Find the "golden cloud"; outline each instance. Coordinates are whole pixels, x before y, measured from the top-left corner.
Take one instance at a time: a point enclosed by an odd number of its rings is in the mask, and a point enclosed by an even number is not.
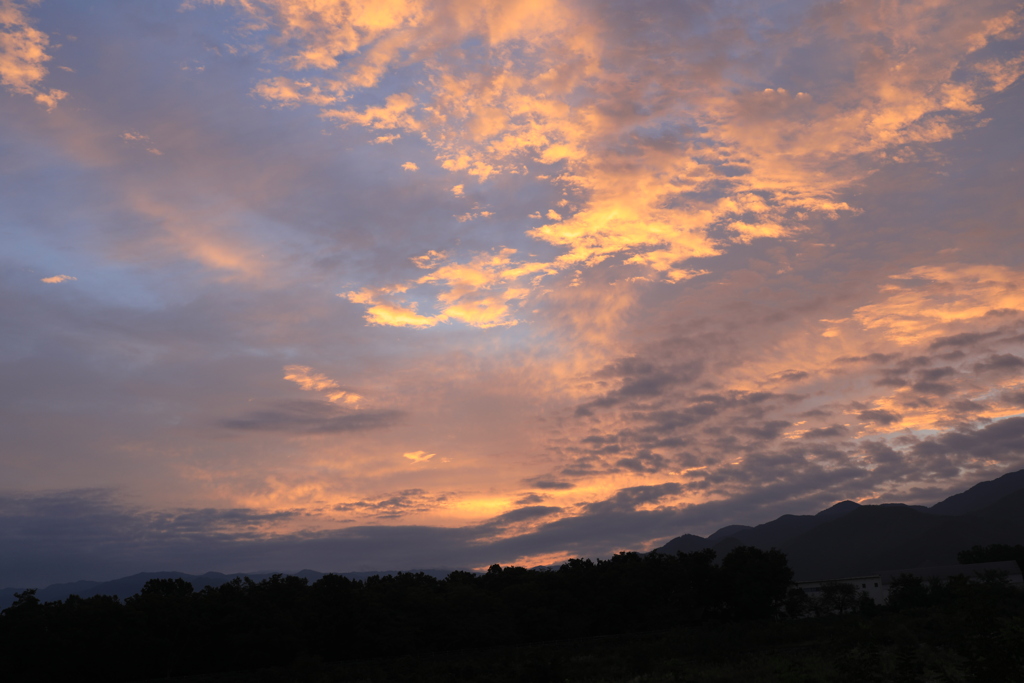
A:
[[[342,403],[355,407],[364,398],[358,394],[341,389],[339,384],[334,380],[321,373],[314,372],[310,366],[289,365],[284,367],[284,374],[283,379],[294,382],[300,386],[304,391],[313,391],[324,392],[327,400],[333,403]]]
[[[59,275],[43,278],[40,280],[45,283],[60,283],[68,281],[74,281],[78,279],[75,277],[63,274],[59,274]]]
[[[39,0],[27,0],[23,4],[12,0],[0,0],[0,83],[13,92],[32,96],[49,110],[54,109],[59,101],[67,96],[66,92],[53,88],[46,90],[39,88],[39,84],[49,71],[42,65],[53,58],[45,51],[49,45],[49,37],[33,27],[25,13],[26,5],[35,4]]]
[[[1024,274],[1002,266],[950,264],[941,266],[922,266],[892,277],[895,282],[884,287],[885,298],[881,302],[860,307],[854,313],[854,319],[864,327],[879,333],[901,345],[927,342],[941,336],[949,335],[957,323],[969,323],[980,320],[993,311],[1008,310],[1024,310],[1024,293],[1020,289]]]
[[[567,206],[546,211],[548,223],[526,231],[534,239],[564,248],[550,263],[520,263],[521,283],[507,280],[514,268],[504,269],[503,281],[520,301],[537,287],[539,275],[592,266],[615,257],[660,279],[679,282],[703,271],[691,261],[722,253],[730,244],[787,237],[802,229],[808,217],[856,210],[837,195],[886,163],[900,163],[915,147],[943,140],[978,122],[984,95],[1006,88],[1024,72],[1024,57],[986,54],[987,45],[1019,34],[1022,16],[996,1],[921,0],[892,6],[864,0],[798,18],[777,41],[737,43],[735,76],[701,63],[710,45],[735,43],[734,21],[711,22],[693,41],[643,42],[584,5],[562,1],[461,0],[368,2],[360,0],[215,0],[235,5],[290,52],[279,58],[283,69],[304,72],[303,80],[276,74],[258,84],[255,93],[278,104],[319,106],[325,119],[369,129],[416,133],[434,148],[440,167],[479,181],[539,164],[555,170],[538,175],[564,189]],[[411,305],[373,302],[366,319],[375,323],[425,327],[447,318],[485,327],[515,322],[514,297],[493,293],[494,278],[448,279],[455,265],[447,263],[434,277],[401,284],[412,287],[449,280],[452,288],[437,295],[446,312],[440,318],[419,315]],[[772,84],[791,52],[810,41],[809,35],[830,41],[830,59],[803,92]],[[370,96],[391,74],[415,72],[417,86],[385,95],[380,105],[338,107],[359,91]],[[473,272],[480,257],[475,255],[463,266]],[[456,216],[465,221],[484,214],[472,211]],[[631,273],[631,282],[653,279]]]
[[[437,454],[427,452],[422,450],[418,450],[416,451],[403,453],[403,457],[415,463],[420,463],[427,462]]]

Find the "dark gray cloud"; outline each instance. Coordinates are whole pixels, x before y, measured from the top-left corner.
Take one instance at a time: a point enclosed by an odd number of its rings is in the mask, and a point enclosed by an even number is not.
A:
[[[828,439],[846,436],[850,432],[846,426],[838,424],[834,424],[827,427],[808,430],[801,436],[805,439]]]
[[[1024,417],[1013,417],[993,422],[981,428],[947,432],[939,436],[928,438],[915,445],[911,450],[914,454],[934,459],[941,458],[951,458],[966,462],[972,459],[993,459],[1018,461],[1024,454]]]
[[[538,488],[544,490],[567,490],[575,488],[575,484],[570,482],[541,479],[537,480],[532,480],[529,482],[532,487]]]
[[[988,410],[988,408],[983,404],[967,399],[962,399],[951,402],[947,407],[952,411],[959,413],[976,413]]]
[[[921,370],[916,373],[920,382],[934,382],[941,379],[949,377],[956,374],[955,369],[949,366],[943,366],[945,367],[934,368],[926,370]]]
[[[363,500],[333,505],[332,510],[339,512],[373,516],[384,519],[401,517],[409,514],[428,512],[445,503],[448,499],[448,495],[443,493],[429,492],[423,489],[414,488],[368,500]]]
[[[501,526],[546,517],[562,511],[561,507],[533,505],[515,509],[500,515],[487,522],[494,525]]]
[[[544,497],[532,492],[515,501],[515,505],[534,505],[542,503],[545,499]]]
[[[670,465],[669,461],[660,455],[651,451],[643,450],[633,457],[619,459],[615,462],[615,466],[637,473],[653,474],[668,469]]]
[[[1024,407],[1024,391],[1012,391],[1010,392],[1003,392],[1001,399],[1013,405]]]
[[[325,401],[295,400],[279,403],[275,408],[248,412],[239,417],[220,421],[220,426],[234,430],[288,432],[302,434],[331,433],[377,429],[394,425],[404,416],[399,410],[350,410]]]
[[[602,368],[594,373],[594,379],[620,381],[619,387],[606,393],[605,395],[582,404],[576,408],[576,415],[580,417],[593,415],[593,408],[608,408],[627,401],[659,397],[671,389],[681,387],[692,383],[702,374],[703,364],[697,361],[664,368],[634,357],[621,359]]]
[[[954,346],[959,347],[968,346],[972,346],[980,342],[998,335],[1000,331],[993,331],[984,333],[972,332],[967,332],[944,337],[939,337],[930,344],[930,349],[937,349],[948,346]]]
[[[844,363],[854,363],[869,362],[879,364],[883,364],[899,358],[899,354],[891,354],[873,353],[862,356],[844,357],[837,358],[835,362]]]
[[[615,495],[608,499],[595,503],[585,505],[587,512],[628,511],[635,510],[638,506],[656,502],[661,499],[666,497],[680,494],[683,490],[683,485],[676,482],[669,482],[661,484],[631,487],[619,490]]]
[[[798,381],[810,377],[810,373],[803,371],[788,371],[779,375],[778,378],[783,381]]]
[[[784,431],[788,427],[792,426],[792,423],[784,420],[774,420],[763,423],[759,426],[755,427],[742,427],[738,428],[739,432],[764,440],[772,440],[778,438]]]
[[[956,386],[946,383],[927,381],[921,381],[913,384],[912,387],[915,391],[922,394],[942,397],[948,395],[956,390]]]
[[[881,409],[874,409],[861,411],[858,415],[862,420],[888,426],[899,422],[903,419],[900,414]]]
[[[973,368],[975,372],[1006,371],[1018,371],[1024,368],[1024,359],[1012,354],[995,354],[981,362],[974,364]]]

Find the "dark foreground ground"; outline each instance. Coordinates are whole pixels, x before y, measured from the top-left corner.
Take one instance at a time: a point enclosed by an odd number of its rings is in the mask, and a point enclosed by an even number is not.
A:
[[[793,586],[784,554],[740,546],[716,564],[712,550],[674,556],[621,553],[607,560],[569,560],[556,571],[493,566],[483,575],[454,571],[442,580],[422,574],[401,574],[358,581],[328,574],[310,585],[305,578],[274,576],[258,582],[242,578],[197,592],[183,580],[149,580],[140,593],[122,601],[110,595],[41,603],[31,590],[17,594],[14,605],[0,613],[0,682],[177,680],[201,683],[336,681],[342,683],[433,682],[599,683],[606,682],[885,682],[1024,683],[1024,593],[1003,574],[962,575],[934,583],[907,574],[892,581],[886,606],[877,606],[851,584],[830,583],[811,596]]]
[[[822,617],[779,622],[772,621],[708,624],[649,633],[599,637],[507,647],[496,647],[335,663],[305,661],[285,668],[160,680],[196,683],[365,683],[414,682],[418,683],[480,681],[499,683],[712,683],[764,681],[774,683],[969,682],[996,683],[1024,681],[1024,619],[979,605],[977,610],[935,606]]]

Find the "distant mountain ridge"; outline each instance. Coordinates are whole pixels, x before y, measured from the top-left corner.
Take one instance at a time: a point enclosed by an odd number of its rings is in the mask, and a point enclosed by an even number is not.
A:
[[[711,548],[721,557],[739,544],[753,546],[766,550],[773,547],[785,552],[798,580],[841,577],[893,569],[909,569],[927,566],[956,564],[956,553],[974,546],[1001,543],[1013,545],[1024,543],[1024,469],[976,485],[929,507],[899,504],[861,505],[852,501],[843,501],[814,515],[785,515],[758,526],[730,525],[704,538],[685,533],[653,551],[662,553],[691,552]]]

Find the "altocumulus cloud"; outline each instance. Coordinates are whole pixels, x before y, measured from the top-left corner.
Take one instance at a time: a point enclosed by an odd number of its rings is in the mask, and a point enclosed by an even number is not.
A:
[[[5,577],[98,578],[144,569],[392,569],[539,561],[649,547],[670,536],[818,510],[846,498],[926,503],[1022,464],[1024,297],[1019,228],[1024,17],[1016,0],[854,0],[830,4],[561,2],[292,0],[216,0],[153,4],[148,34],[125,3],[0,0],[0,203],[7,247],[0,258],[0,457],[8,474],[0,530]]]

